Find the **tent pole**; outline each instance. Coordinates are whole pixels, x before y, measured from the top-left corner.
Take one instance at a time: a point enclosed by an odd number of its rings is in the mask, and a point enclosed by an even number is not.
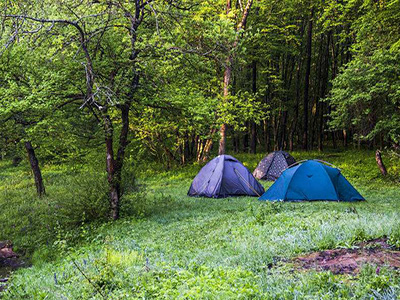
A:
[[[260,197],[262,196],[248,183],[236,169],[235,167],[234,169],[235,173],[244,181],[253,192]]]

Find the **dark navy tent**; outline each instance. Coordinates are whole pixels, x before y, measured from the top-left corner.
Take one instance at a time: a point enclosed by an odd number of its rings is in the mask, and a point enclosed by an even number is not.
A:
[[[315,160],[309,160],[305,162],[285,170],[275,183],[259,198],[260,200],[275,201],[308,201],[317,200],[340,201],[352,201],[365,200],[360,194],[346,179],[341,173],[339,169],[328,166]]]
[[[244,195],[249,196],[261,196],[264,192],[264,188],[253,176],[243,164],[235,158],[229,155],[220,155],[209,162],[203,167],[194,179],[188,193],[189,196],[197,196],[219,198]]]
[[[275,181],[282,173],[289,166],[296,162],[294,158],[288,153],[284,151],[276,151],[271,153],[262,159],[254,171],[253,176],[257,179]]]

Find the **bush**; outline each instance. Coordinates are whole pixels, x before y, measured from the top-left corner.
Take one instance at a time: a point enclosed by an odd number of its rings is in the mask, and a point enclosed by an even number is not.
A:
[[[63,178],[65,188],[62,192],[55,195],[54,208],[54,214],[58,220],[65,225],[76,225],[96,220],[105,220],[108,216],[109,207],[108,192],[108,183],[104,174],[92,172],[88,171],[77,176]]]

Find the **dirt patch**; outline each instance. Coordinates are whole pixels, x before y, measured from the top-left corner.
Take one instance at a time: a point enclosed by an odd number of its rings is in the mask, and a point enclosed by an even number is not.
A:
[[[359,272],[361,266],[367,264],[377,266],[377,273],[379,273],[380,267],[384,266],[389,268],[400,269],[400,251],[396,251],[388,244],[386,239],[381,238],[358,244],[354,249],[335,249],[312,253],[305,256],[298,257],[294,260],[301,268],[305,269],[328,270],[335,274],[354,274]]]
[[[8,280],[8,278],[12,271],[24,266],[25,264],[13,250],[12,246],[12,242],[8,241],[0,241],[0,293],[6,286],[5,284]]]

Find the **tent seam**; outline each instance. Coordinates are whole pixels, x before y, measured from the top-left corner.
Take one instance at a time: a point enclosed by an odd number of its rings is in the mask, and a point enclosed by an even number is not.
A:
[[[217,195],[218,198],[219,196],[221,191],[222,183],[224,175],[225,163],[225,155],[222,161],[223,167],[222,165],[222,170],[219,182],[219,186],[220,187],[216,186],[212,193],[213,195]],[[217,189],[218,187],[218,193],[215,193],[215,192]]]
[[[208,186],[210,182],[212,177],[213,177],[215,171],[218,165],[218,162],[211,173],[210,177],[208,179],[205,183],[206,184],[203,184],[204,187],[198,192],[200,193],[194,193],[200,196],[206,189]],[[193,183],[192,184],[193,186]]]
[[[288,190],[289,192],[289,187],[293,179],[293,178],[300,167],[302,166],[300,164],[298,168],[298,169],[296,169],[294,173],[290,179],[286,189],[286,191],[282,200],[285,201],[285,200],[287,196]],[[283,175],[282,173],[281,177]]]
[[[336,194],[338,200],[336,201],[341,201],[337,190],[331,178],[325,168],[325,166],[319,163],[318,164],[321,168],[322,166],[322,168],[330,180],[330,182]]]

